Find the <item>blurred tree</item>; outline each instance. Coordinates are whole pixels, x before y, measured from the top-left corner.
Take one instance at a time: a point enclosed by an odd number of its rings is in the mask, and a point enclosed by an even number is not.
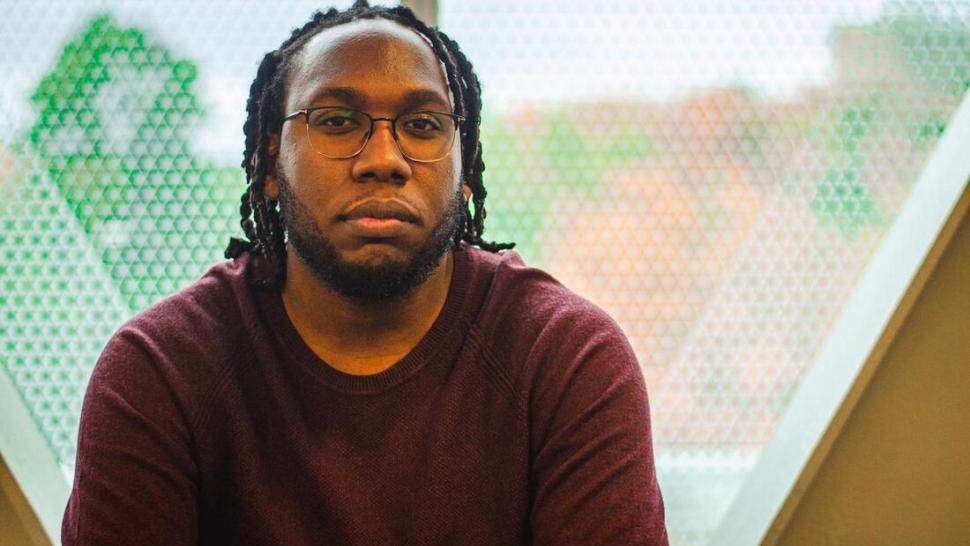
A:
[[[224,219],[231,219],[235,207],[219,189],[231,180],[198,161],[190,151],[188,135],[201,115],[192,87],[198,73],[193,62],[175,59],[163,46],[150,43],[139,29],[117,27],[107,15],[92,19],[82,32],[65,46],[51,73],[44,77],[31,99],[40,112],[29,139],[61,193],[86,230],[132,310],[140,309],[187,283],[218,257],[228,232]]]

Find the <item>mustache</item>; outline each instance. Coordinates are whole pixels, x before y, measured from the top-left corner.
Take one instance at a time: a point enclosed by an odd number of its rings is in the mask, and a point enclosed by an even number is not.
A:
[[[394,219],[420,225],[422,222],[420,217],[411,205],[402,200],[393,198],[387,199],[381,199],[371,198],[351,204],[346,211],[337,216],[339,220],[344,221],[369,217],[383,219]]]

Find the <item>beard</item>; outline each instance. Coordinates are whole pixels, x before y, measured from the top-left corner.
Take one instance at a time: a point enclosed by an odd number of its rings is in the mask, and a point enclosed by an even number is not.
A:
[[[399,300],[407,296],[424,283],[441,262],[451,245],[464,217],[464,202],[460,187],[446,207],[443,215],[426,240],[408,259],[400,261],[387,258],[377,264],[363,264],[350,262],[341,258],[336,248],[321,230],[306,205],[294,197],[287,179],[281,171],[277,175],[280,190],[279,197],[280,208],[289,246],[309,267],[315,276],[339,294],[362,302],[373,302]]]

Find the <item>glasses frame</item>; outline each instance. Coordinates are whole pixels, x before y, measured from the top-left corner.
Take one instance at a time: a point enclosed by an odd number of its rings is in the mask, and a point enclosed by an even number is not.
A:
[[[300,116],[304,118],[307,140],[314,152],[328,159],[350,159],[360,154],[366,147],[374,133],[375,123],[379,121],[386,121],[391,123],[391,129],[393,137],[402,156],[412,161],[423,163],[430,163],[442,160],[448,156],[454,146],[455,136],[442,156],[434,159],[419,159],[411,157],[402,147],[398,136],[396,123],[401,117],[419,114],[433,114],[451,117],[455,124],[455,133],[458,133],[461,126],[466,118],[458,114],[428,110],[421,110],[402,114],[393,118],[381,117],[374,117],[366,112],[352,108],[340,106],[327,105],[298,110],[288,114],[282,119],[281,124]],[[348,155],[332,156],[322,153],[313,146],[310,133],[309,116],[315,111],[336,108],[354,111],[364,115],[370,122],[370,126],[359,148],[354,152]]]

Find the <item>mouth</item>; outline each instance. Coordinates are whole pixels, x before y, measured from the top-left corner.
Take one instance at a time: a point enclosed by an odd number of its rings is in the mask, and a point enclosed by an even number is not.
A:
[[[395,199],[380,200],[376,199],[364,201],[353,206],[345,213],[339,216],[338,219],[348,224],[356,235],[365,238],[391,238],[401,236],[409,229],[420,225],[420,218],[409,205]]]

